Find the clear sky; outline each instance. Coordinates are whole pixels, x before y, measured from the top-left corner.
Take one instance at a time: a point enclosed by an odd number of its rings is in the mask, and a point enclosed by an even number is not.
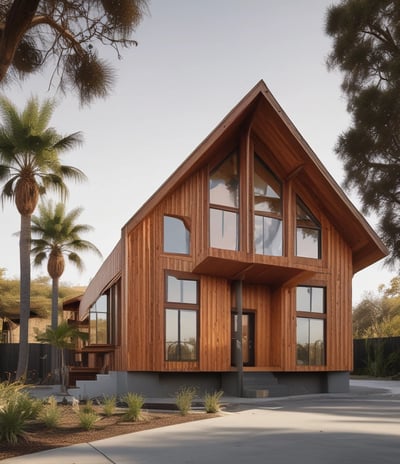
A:
[[[338,135],[348,127],[350,120],[340,88],[341,74],[328,72],[324,62],[332,44],[324,32],[326,10],[333,0],[151,0],[147,14],[134,35],[140,46],[123,51],[123,61],[118,61],[110,49],[106,57],[117,69],[116,85],[111,96],[82,109],[74,96],[56,94],[59,103],[51,123],[62,135],[82,130],[85,141],[82,147],[63,156],[62,162],[82,169],[90,180],[85,184],[71,184],[67,210],[81,205],[84,209],[79,222],[92,225],[95,230],[84,236],[99,248],[105,258],[119,240],[121,228],[137,210],[255,84],[262,78],[284,110],[328,170],[340,185],[343,179],[343,170],[333,151]],[[19,230],[20,217],[13,205],[7,203],[0,213],[0,267],[7,269],[6,277],[19,277],[18,239],[14,234]],[[30,95],[37,95],[41,98],[55,96],[55,89],[48,89],[50,71],[2,92],[22,109]],[[365,291],[375,291],[380,283],[387,284],[395,274],[378,263],[355,275],[353,282],[353,301],[357,303]],[[81,274],[68,263],[62,279],[67,284],[87,285],[100,266],[101,260],[94,255],[83,255],[87,269]],[[33,276],[46,275],[45,268],[33,270]],[[359,206],[356,196],[347,192],[354,205]],[[374,221],[368,218],[373,227]]]

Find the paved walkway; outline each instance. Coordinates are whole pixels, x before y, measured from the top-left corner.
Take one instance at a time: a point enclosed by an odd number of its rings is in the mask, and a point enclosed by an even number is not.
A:
[[[104,440],[47,451],[2,461],[11,464],[161,464],[211,464],[225,462],[231,464],[258,464],[262,463],[283,464],[341,464],[368,463],[398,464],[400,457],[400,381],[360,381],[352,381],[350,394],[324,395],[248,400],[229,398],[230,404],[235,406],[236,412],[226,412],[221,417],[129,434]]]

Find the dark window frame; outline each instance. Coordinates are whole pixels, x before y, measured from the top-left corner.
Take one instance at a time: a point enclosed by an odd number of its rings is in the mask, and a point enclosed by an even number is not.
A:
[[[323,358],[321,363],[310,363],[312,345],[309,338],[308,343],[307,358],[307,362],[300,360],[299,353],[299,348],[297,328],[296,329],[296,362],[297,366],[326,366],[327,355],[326,351],[327,343],[326,336],[327,338],[327,289],[325,286],[299,285],[296,289],[296,327],[299,319],[307,320],[310,327],[310,322],[311,321],[321,321],[323,324],[323,336],[322,345],[323,349],[321,357]],[[297,301],[297,288],[306,288],[310,289],[310,306],[309,311],[298,310]],[[323,289],[323,312],[318,312],[312,311],[312,290],[313,288]],[[310,328],[309,329],[309,335],[310,337]]]
[[[164,312],[164,360],[167,362],[199,362],[199,320],[200,298],[200,278],[191,274],[177,272],[165,271]],[[180,335],[182,327],[180,325],[181,317],[183,311],[189,311],[196,314],[196,328],[195,353],[195,357],[191,359],[184,359],[183,346],[187,343],[180,339]],[[192,281],[196,282],[196,302],[194,303],[171,301],[168,300],[168,277],[172,277],[182,281]],[[177,311],[178,317],[178,339],[176,342],[176,355],[173,360],[168,357],[167,337],[166,331],[167,327],[167,311]]]
[[[232,213],[236,215],[236,225],[235,248],[221,248],[222,249],[227,249],[233,251],[239,251],[241,245],[240,222],[241,185],[240,172],[240,153],[238,148],[235,148],[217,164],[209,169],[208,178],[208,201],[209,205],[208,222],[208,238],[209,246],[215,248],[220,248],[212,245],[211,222],[211,210]],[[236,157],[237,181],[237,187],[238,191],[237,206],[227,205],[220,203],[215,203],[211,201],[211,180],[213,173],[217,171],[231,156]]]

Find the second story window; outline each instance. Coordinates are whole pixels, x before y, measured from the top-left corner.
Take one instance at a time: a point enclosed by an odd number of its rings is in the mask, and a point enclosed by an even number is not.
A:
[[[301,200],[297,197],[296,212],[296,256],[319,259],[321,258],[321,228],[320,224]]]
[[[277,256],[281,256],[283,248],[282,229],[282,212],[281,185],[279,181],[258,156],[255,156],[254,163],[254,185],[253,189],[254,207],[255,214],[254,221],[254,247],[257,254]]]
[[[163,226],[164,232],[164,252],[169,253],[186,254],[190,254],[190,234],[188,229],[182,219],[166,215],[164,218],[164,222]]]
[[[232,152],[223,162],[210,172],[209,183],[209,191],[210,213],[209,221],[210,247],[232,250],[239,250],[239,179],[238,156],[236,152]]]

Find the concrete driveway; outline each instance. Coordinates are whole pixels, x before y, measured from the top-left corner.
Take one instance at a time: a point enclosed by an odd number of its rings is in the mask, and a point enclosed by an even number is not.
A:
[[[400,463],[400,382],[395,382],[391,385],[377,381],[351,384],[351,393],[339,395],[318,395],[265,400],[236,401],[221,417],[140,432],[70,447],[43,452],[2,461],[11,464],[112,464],[132,463],[139,464],[205,464],[302,463],[309,464]]]

